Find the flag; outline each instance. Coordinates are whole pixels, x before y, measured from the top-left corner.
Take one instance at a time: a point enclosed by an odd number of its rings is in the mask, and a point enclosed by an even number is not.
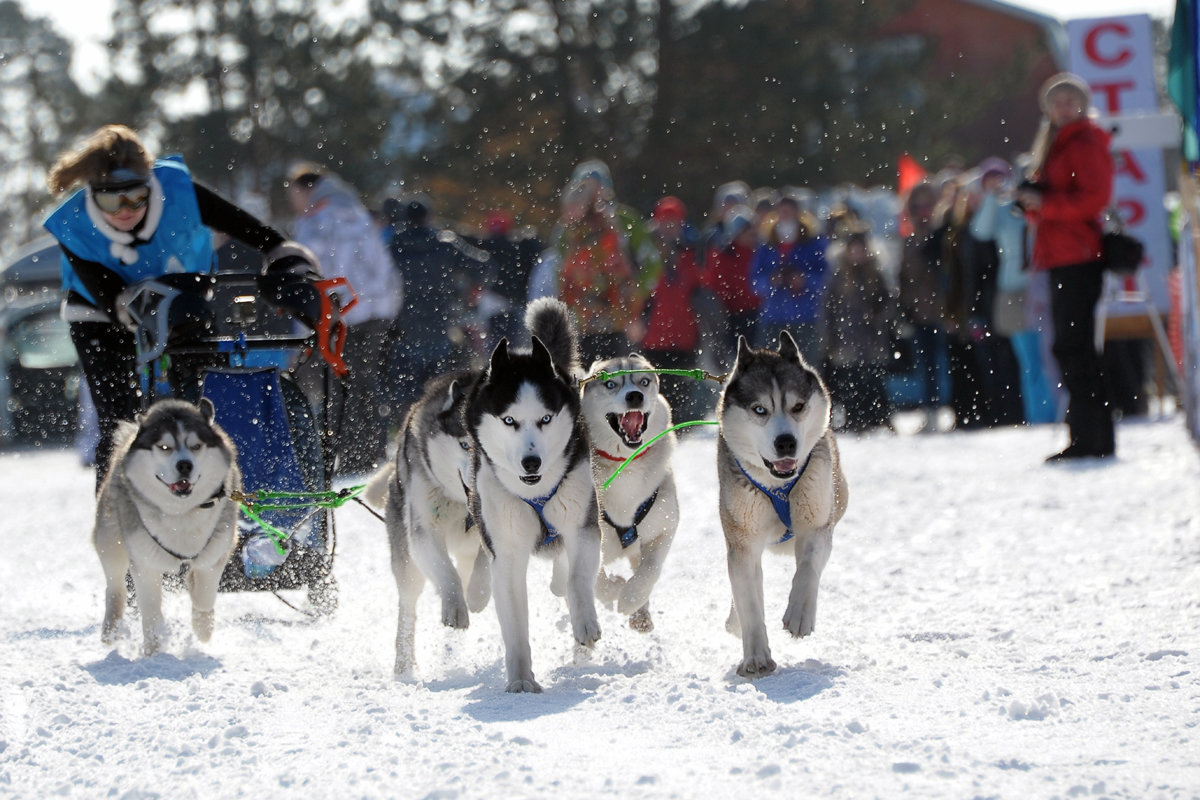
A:
[[[1184,160],[1193,164],[1200,160],[1200,143],[1197,138],[1197,130],[1200,125],[1200,109],[1198,93],[1200,82],[1197,60],[1197,43],[1200,38],[1200,31],[1198,27],[1195,0],[1177,0],[1168,61],[1167,91],[1170,97],[1179,110],[1184,122],[1184,131],[1182,147]]]
[[[909,153],[903,153],[899,158],[897,170],[897,195],[906,201],[909,193],[913,186],[924,181],[927,175],[926,171]],[[912,226],[905,209],[900,212],[899,229],[900,235],[906,237],[912,232]]]
[[[926,172],[911,155],[905,153],[900,156],[898,164],[898,174],[897,193],[901,196],[906,196],[912,187],[926,178]]]

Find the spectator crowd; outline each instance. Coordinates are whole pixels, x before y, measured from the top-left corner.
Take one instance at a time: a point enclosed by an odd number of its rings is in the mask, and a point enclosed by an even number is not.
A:
[[[523,307],[535,297],[562,298],[576,316],[585,367],[594,360],[637,350],[662,369],[704,369],[717,376],[731,369],[740,335],[757,347],[776,347],[780,330],[787,329],[832,391],[835,428],[853,433],[892,427],[894,410],[913,410],[923,432],[1061,421],[1066,401],[1053,355],[1048,273],[1029,268],[1031,232],[1014,200],[1024,167],[993,157],[973,166],[950,164],[895,190],[846,186],[820,192],[798,187],[752,187],[737,179],[717,187],[710,207],[697,213],[670,194],[643,211],[620,201],[609,168],[598,159],[580,163],[561,189],[559,217],[546,235],[516,225],[511,213],[497,208],[472,228],[441,220],[428,193],[386,199],[372,212],[338,176],[306,161],[292,167],[286,181],[295,214],[289,231],[316,254],[326,277],[347,277],[362,302],[350,324],[346,355],[353,368],[345,412],[357,447],[342,471],[363,474],[383,459],[388,435],[430,376],[483,363],[500,337],[523,340]],[[716,391],[687,377],[663,376],[662,385],[679,422],[713,416]],[[1134,376],[1116,405],[1126,413],[1145,413],[1137,376],[1142,372],[1141,352],[1122,348],[1114,373]]]

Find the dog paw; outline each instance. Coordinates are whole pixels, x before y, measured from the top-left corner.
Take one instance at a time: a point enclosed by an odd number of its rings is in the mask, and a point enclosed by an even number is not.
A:
[[[192,615],[192,625],[193,631],[198,640],[202,642],[206,642],[210,641],[214,629],[215,619],[215,611],[199,611],[193,610]]]
[[[745,658],[739,665],[737,669],[737,674],[751,680],[768,675],[774,672],[776,668],[776,664],[768,653],[764,655],[758,655]]]
[[[108,646],[114,645],[119,637],[120,629],[119,623],[114,622],[110,623],[105,622],[102,626],[101,633],[101,641],[103,645]]]
[[[601,637],[601,629],[598,621],[593,619],[583,621],[575,625],[575,638],[578,643],[586,647],[592,647]]]
[[[621,576],[610,576],[602,570],[596,582],[596,597],[605,607],[611,607],[614,602],[619,597],[626,582],[625,578]]]
[[[158,638],[148,638],[143,642],[142,651],[142,655],[145,657],[149,657],[158,653],[161,648],[161,643]]]
[[[640,633],[650,633],[654,628],[654,624],[651,616],[648,607],[644,606],[629,616],[629,625],[631,629]]]
[[[542,693],[542,688],[533,678],[527,679],[518,679],[509,682],[506,688],[506,693]]]
[[[490,600],[490,585],[484,585],[477,587],[473,585],[468,592],[468,607],[470,612],[475,613],[480,613],[486,608]]]
[[[800,638],[810,635],[815,629],[815,605],[801,601],[790,602],[783,618],[783,626],[793,637]]]
[[[460,600],[457,602],[447,602],[443,603],[442,614],[442,623],[447,627],[458,629],[465,629],[469,627],[469,614],[468,609],[465,603]]]

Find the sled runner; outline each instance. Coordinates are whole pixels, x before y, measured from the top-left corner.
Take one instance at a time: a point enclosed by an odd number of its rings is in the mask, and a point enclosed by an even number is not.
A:
[[[336,606],[336,583],[332,574],[336,537],[332,505],[319,501],[331,495],[339,405],[346,368],[341,356],[346,331],[339,314],[357,300],[345,279],[320,282],[322,312],[315,330],[263,297],[254,273],[220,272],[208,275],[182,274],[148,280],[131,288],[126,309],[136,335],[143,410],[162,396],[194,401],[207,397],[216,408],[216,421],[235,442],[244,486],[236,549],[220,580],[221,591],[250,591],[306,588],[309,604],[316,614],[330,613]]]

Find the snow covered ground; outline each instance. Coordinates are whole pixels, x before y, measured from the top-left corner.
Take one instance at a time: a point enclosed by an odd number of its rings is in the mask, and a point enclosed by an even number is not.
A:
[[[1200,793],[1200,463],[1178,417],[1119,427],[1119,459],[1100,465],[1043,466],[1041,458],[1063,444],[1061,429],[1047,427],[917,436],[880,434],[840,440],[852,498],[823,581],[817,633],[800,641],[771,630],[777,674],[752,683],[735,676],[741,644],[722,629],[730,598],[716,503],[715,442],[709,429],[684,440],[675,458],[683,499],[683,523],[653,602],[655,632],[636,634],[611,610],[600,611],[605,636],[590,656],[575,653],[563,603],[549,595],[549,565],[539,561],[530,575],[534,664],[544,695],[505,695],[500,634],[490,606],[464,633],[442,629],[432,592],[422,595],[418,636],[422,683],[404,684],[391,677],[396,600],[382,523],[355,505],[339,511],[340,610],[333,617],[312,623],[265,593],[220,595],[215,637],[207,646],[191,639],[183,595],[167,597],[173,638],[159,656],[137,658],[140,629],[113,650],[99,643],[102,576],[89,540],[92,478],[68,451],[0,454],[0,505],[7,519],[0,575],[0,797],[173,798],[815,797],[1192,798]],[[791,565],[782,557],[766,562],[768,617],[782,618]]]

